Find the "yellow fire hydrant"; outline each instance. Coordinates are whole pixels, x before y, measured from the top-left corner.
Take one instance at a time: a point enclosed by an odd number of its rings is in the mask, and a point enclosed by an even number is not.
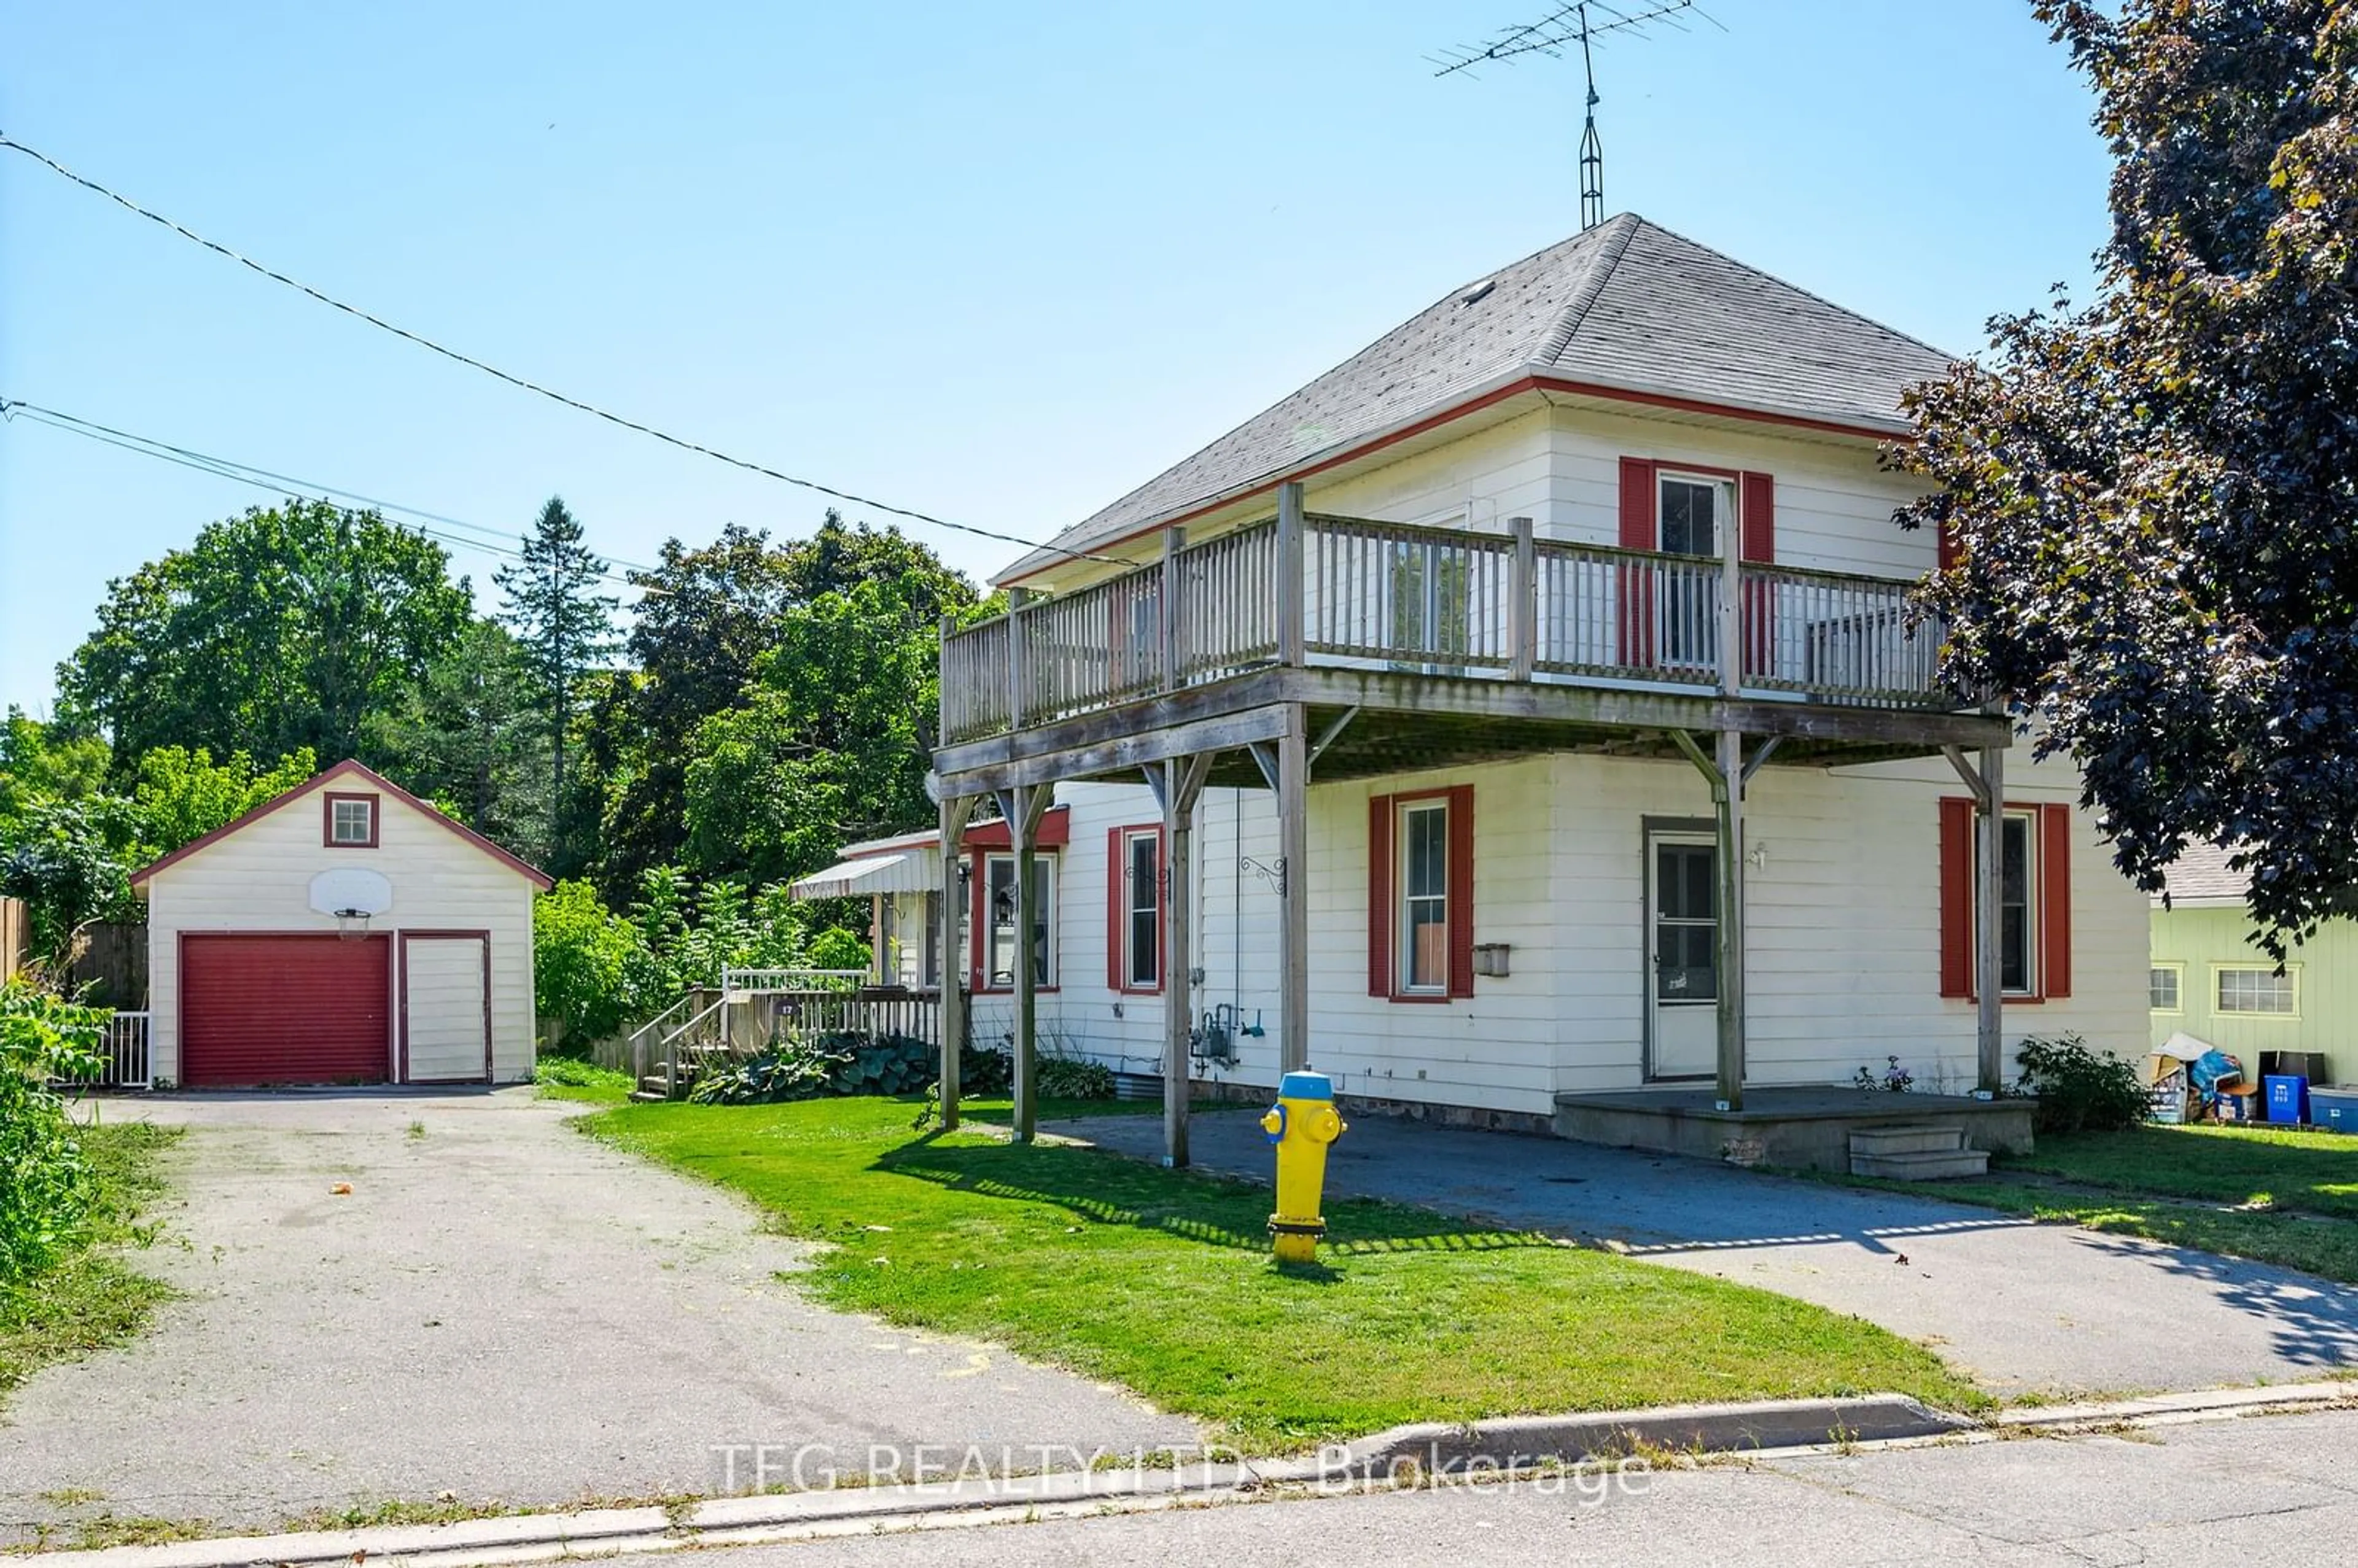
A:
[[[1276,1211],[1269,1221],[1275,1257],[1282,1262],[1305,1263],[1314,1260],[1316,1243],[1325,1227],[1320,1210],[1327,1147],[1347,1129],[1334,1107],[1333,1081],[1325,1074],[1304,1070],[1286,1073],[1282,1079],[1277,1104],[1261,1118],[1261,1124],[1276,1152]]]

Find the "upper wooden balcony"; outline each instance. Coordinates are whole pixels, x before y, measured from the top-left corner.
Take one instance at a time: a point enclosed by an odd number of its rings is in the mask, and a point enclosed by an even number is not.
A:
[[[1911,749],[2006,742],[1936,678],[1942,628],[1910,611],[1913,580],[1665,554],[1536,538],[1527,518],[1496,534],[1297,513],[1263,519],[1195,544],[1174,544],[1162,559],[943,635],[938,771],[950,776],[1002,762],[1273,701],[1385,710],[1440,724],[1453,715],[1490,724],[1549,720],[1614,729],[1717,728]],[[1741,659],[1722,657],[1732,630]],[[1733,580],[1736,613],[1725,614]]]

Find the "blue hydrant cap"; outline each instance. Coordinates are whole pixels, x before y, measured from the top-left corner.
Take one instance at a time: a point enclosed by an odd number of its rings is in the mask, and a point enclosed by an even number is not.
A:
[[[1305,1070],[1286,1073],[1282,1079],[1279,1090],[1280,1098],[1301,1099],[1332,1099],[1334,1095],[1333,1081],[1326,1074]]]

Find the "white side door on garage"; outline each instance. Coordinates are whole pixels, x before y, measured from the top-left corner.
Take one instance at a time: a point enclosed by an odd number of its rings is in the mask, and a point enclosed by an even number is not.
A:
[[[490,1043],[489,935],[481,933],[406,933],[401,934],[402,959],[401,1012],[403,1082],[489,1082],[492,1073]]]

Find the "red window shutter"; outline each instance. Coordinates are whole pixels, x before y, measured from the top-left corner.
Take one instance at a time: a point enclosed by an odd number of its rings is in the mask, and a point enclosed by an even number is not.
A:
[[[1941,996],[1971,998],[1974,993],[1975,945],[1974,938],[1974,803],[1966,797],[1944,797],[1939,802]]]
[[[1654,662],[1654,574],[1648,565],[1630,563],[1621,567],[1617,587],[1619,660],[1624,666],[1649,668]],[[1619,460],[1618,543],[1625,549],[1652,552],[1659,548],[1656,462],[1625,456]]]
[[[1742,535],[1739,553],[1744,560],[1766,563],[1775,561],[1774,481],[1772,474],[1747,471],[1741,475],[1740,512]]]
[[[2050,803],[2039,809],[2041,838],[2039,859],[2039,886],[2040,980],[2042,995],[2051,999],[2068,998],[2071,992],[2071,806]]]
[[[1619,546],[1628,549],[1650,551],[1658,549],[1656,462],[1625,456],[1619,460]]]
[[[1768,563],[1775,561],[1775,490],[1773,475],[1747,470],[1740,475],[1740,556],[1744,561]],[[1754,579],[1745,582],[1742,600],[1743,617],[1744,670],[1748,676],[1763,678],[1775,676],[1775,585],[1768,580]]]
[[[1124,989],[1128,977],[1125,957],[1128,922],[1127,890],[1128,856],[1125,829],[1118,827],[1108,830],[1108,899],[1106,928],[1108,989],[1118,992]]]
[[[1474,938],[1475,935],[1474,879],[1475,864],[1473,785],[1453,786],[1448,793],[1448,856],[1447,879],[1449,960],[1448,992],[1453,999],[1474,995]]]
[[[1388,795],[1370,798],[1368,848],[1369,892],[1368,927],[1368,990],[1371,995],[1388,997],[1392,993],[1393,896],[1393,798]]]
[[[1936,525],[1936,537],[1938,552],[1937,562],[1940,570],[1944,571],[1952,569],[1960,563],[1961,554],[1953,523],[1944,521]]]

